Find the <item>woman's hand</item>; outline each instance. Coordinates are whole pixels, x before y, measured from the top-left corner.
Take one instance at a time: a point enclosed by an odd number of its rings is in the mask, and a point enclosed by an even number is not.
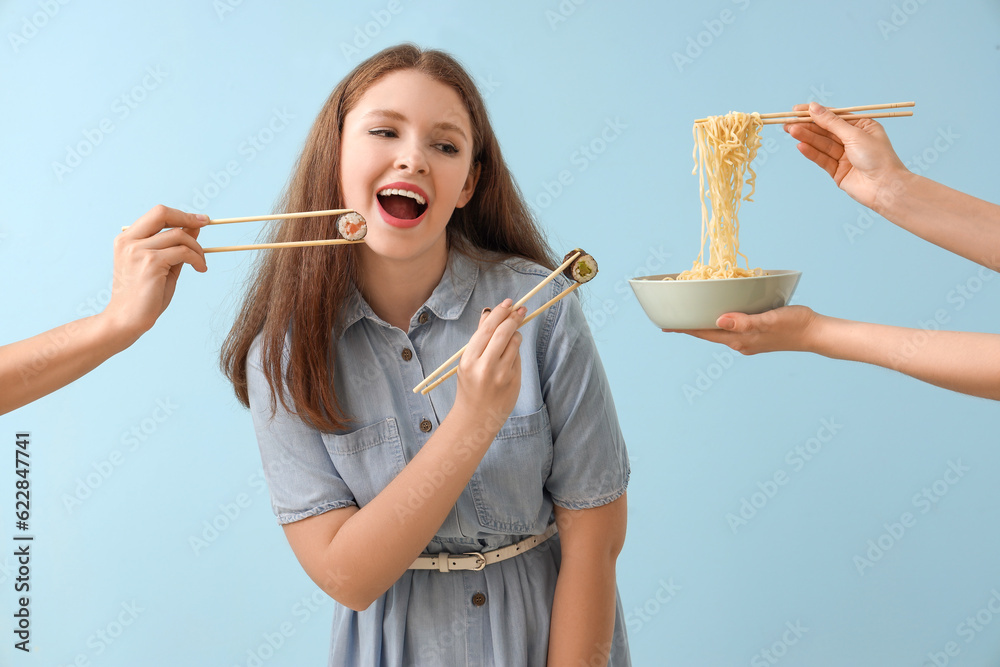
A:
[[[132,226],[115,239],[114,270],[111,300],[103,312],[61,326],[28,339],[0,347],[0,414],[27,404],[76,380],[131,344],[152,325],[170,302],[182,263],[189,263],[202,272],[207,270],[202,249],[194,239],[208,218],[186,213],[158,205],[138,219]],[[181,227],[166,232],[156,233],[166,227]]]
[[[728,313],[718,317],[717,324],[722,330],[709,329],[680,331],[697,338],[727,345],[734,350],[746,355],[775,351],[812,351],[813,343],[812,338],[822,317],[806,306],[787,306],[755,315],[750,315],[739,313]]]
[[[197,215],[158,205],[146,213],[114,240],[114,269],[111,299],[102,316],[133,341],[150,329],[171,301],[179,273],[184,263],[190,264],[199,272],[207,271],[204,252],[196,240],[199,230],[209,218],[204,215]]]
[[[478,329],[472,337],[459,363],[456,405],[460,402],[477,414],[498,413],[504,421],[515,405],[520,390],[521,368],[519,349],[522,337],[517,330],[525,316],[526,310],[523,306],[512,313],[512,301],[508,298],[491,311],[487,309],[483,311]]]
[[[797,147],[801,153],[829,173],[839,187],[861,204],[879,211],[900,187],[900,180],[911,175],[894,151],[882,126],[871,118],[848,122],[828,109],[815,103],[795,105],[794,110],[809,110],[813,123],[784,124],[785,131],[800,142]]]

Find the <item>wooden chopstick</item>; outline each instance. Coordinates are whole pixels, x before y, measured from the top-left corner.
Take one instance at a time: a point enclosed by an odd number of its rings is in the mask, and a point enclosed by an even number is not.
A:
[[[213,219],[206,222],[206,226],[211,225],[273,220],[282,219],[293,219],[309,217],[316,217],[328,215],[340,215],[348,213],[355,212],[353,209],[335,209],[329,210],[289,213],[220,219]],[[129,226],[123,226],[122,231],[128,230]]]
[[[915,107],[915,101],[895,103],[867,105],[850,107],[836,108],[829,109],[835,113],[849,113],[861,111],[869,111],[883,109],[891,109],[909,107]],[[793,111],[764,114],[759,115],[762,119],[783,117],[790,116],[795,116],[810,117],[809,110],[800,110],[798,111]]]
[[[808,109],[799,111],[793,111],[759,114],[764,124],[779,124],[799,122],[812,122]],[[915,101],[866,105],[849,107],[835,108],[829,110],[839,115],[862,111],[872,111],[886,109],[895,109],[915,106]],[[878,114],[852,115],[851,118],[879,118],[899,116],[913,116],[912,112],[887,112]],[[769,120],[788,118],[801,118],[803,120]],[[708,118],[702,118],[695,121],[697,123],[707,122]]]
[[[581,253],[577,252],[567,259],[549,275],[517,302],[512,307],[511,313],[515,311],[547,284],[563,271],[579,257]],[[458,359],[466,349],[469,344],[466,344],[446,361],[425,377],[423,381],[411,390],[415,393],[419,392],[430,383],[438,374],[442,372]]]
[[[583,284],[579,282],[575,282],[555,297],[551,299],[534,311],[524,319],[518,328],[522,327],[560,300],[567,296]],[[421,395],[425,395],[458,372],[458,365],[456,365],[444,375],[429,385],[420,390]]]
[[[358,240],[336,239],[324,239],[320,240],[268,243],[244,245],[204,248],[203,253],[223,252],[262,249],[271,249],[301,247],[331,245],[351,244],[364,243],[364,239]]]
[[[276,214],[260,216],[256,216],[209,220],[206,224],[210,225],[262,221],[280,219],[292,219],[308,217],[315,217],[331,215],[340,215],[348,213],[355,212],[353,209],[335,209],[330,210]]]
[[[899,111],[897,112],[887,112],[864,114],[855,114],[851,113],[845,114],[837,114],[837,116],[845,120],[849,120],[869,118],[884,118],[910,116],[914,115],[912,111]],[[762,125],[781,124],[788,124],[814,122],[811,117],[793,117],[789,118],[771,118],[762,120]]]

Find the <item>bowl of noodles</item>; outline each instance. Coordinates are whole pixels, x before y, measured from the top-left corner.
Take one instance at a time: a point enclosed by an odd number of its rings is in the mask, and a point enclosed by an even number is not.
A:
[[[701,250],[691,269],[679,273],[635,278],[628,281],[647,315],[660,329],[715,329],[718,316],[728,312],[757,314],[786,305],[794,292],[801,274],[797,271],[751,269],[745,255],[740,252],[738,214],[743,201],[751,201],[755,188],[756,174],[751,165],[761,144],[760,133],[763,123],[759,113],[732,112],[722,116],[712,116],[696,121],[693,128],[695,166],[693,172],[698,175],[701,204]],[[748,186],[750,192],[743,197],[744,185]]]
[[[629,282],[641,306],[651,321],[660,329],[717,329],[716,321],[722,314],[730,312],[757,314],[787,305],[797,286],[802,272],[791,270],[769,270],[757,275],[727,278],[677,280],[678,274],[657,275],[633,278]]]

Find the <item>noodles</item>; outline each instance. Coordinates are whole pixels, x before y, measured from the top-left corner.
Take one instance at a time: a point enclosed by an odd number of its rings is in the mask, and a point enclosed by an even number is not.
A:
[[[739,252],[739,230],[738,213],[743,200],[750,201],[754,191],[756,174],[750,166],[760,146],[761,119],[758,113],[731,112],[723,116],[711,116],[705,122],[695,123],[693,130],[695,145],[693,155],[695,162],[693,173],[698,173],[702,215],[701,250],[691,269],[678,274],[676,280],[693,280],[744,277],[763,275],[761,269],[750,269],[746,256]],[[750,187],[750,192],[745,198],[741,195],[745,181]],[[737,267],[737,256],[742,257],[747,268]],[[711,215],[705,201],[706,190],[709,196]],[[707,241],[709,256],[706,264],[704,255]],[[747,170],[751,175],[745,179]]]

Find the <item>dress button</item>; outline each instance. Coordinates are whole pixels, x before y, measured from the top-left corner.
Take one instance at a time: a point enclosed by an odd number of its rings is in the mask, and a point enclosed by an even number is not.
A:
[[[419,427],[422,432],[427,433],[432,430],[432,423],[427,419],[423,419],[420,423]]]
[[[486,602],[486,596],[480,592],[476,592],[472,597],[472,602],[475,606],[479,607],[483,606]]]
[[[404,348],[401,353],[402,359],[405,361],[410,361],[413,355],[411,350],[407,348]]]
[[[429,315],[425,312],[423,312],[419,315],[418,320],[419,324],[426,324],[429,319]]]

